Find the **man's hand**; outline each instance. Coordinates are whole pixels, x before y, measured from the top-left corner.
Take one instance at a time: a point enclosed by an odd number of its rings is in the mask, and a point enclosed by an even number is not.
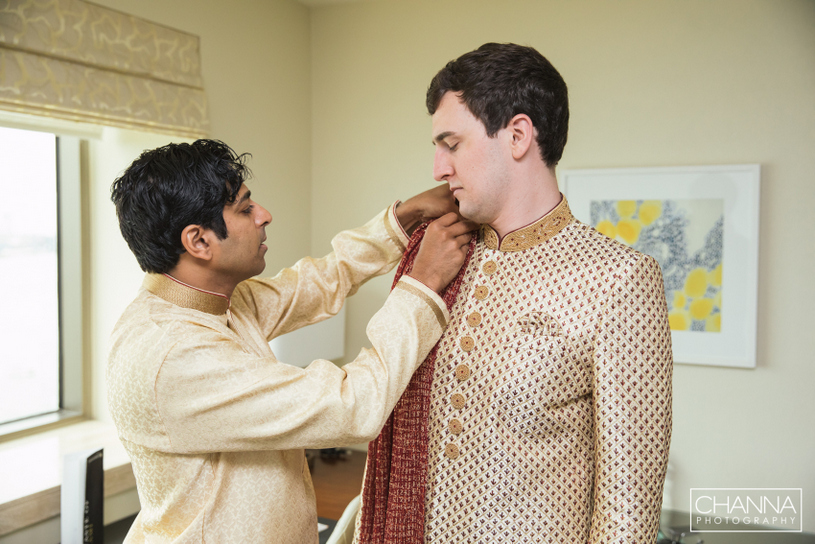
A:
[[[448,184],[444,183],[432,189],[421,193],[398,205],[395,212],[399,221],[406,233],[410,236],[417,226],[432,219],[440,217],[451,212],[458,212],[458,207],[449,188]]]
[[[464,220],[455,213],[447,213],[429,225],[422,241],[411,271],[409,275],[415,279],[420,281],[435,291],[440,294],[447,285],[454,279],[464,262],[473,231],[477,229],[478,225],[470,221]]]

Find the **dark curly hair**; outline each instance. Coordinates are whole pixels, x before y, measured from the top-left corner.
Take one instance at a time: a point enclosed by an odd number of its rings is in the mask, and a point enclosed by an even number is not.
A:
[[[181,242],[181,233],[187,225],[195,224],[213,230],[221,240],[229,236],[223,217],[224,207],[235,201],[242,183],[252,175],[245,162],[249,154],[239,155],[223,142],[215,140],[198,140],[193,143],[175,143],[143,152],[111,186],[111,199],[115,205],[121,232],[144,272],[166,273],[174,268],[185,249]]]
[[[514,116],[522,113],[528,115],[537,131],[537,141],[543,160],[547,166],[554,167],[561,159],[567,138],[569,115],[567,87],[563,79],[549,61],[533,48],[514,44],[487,43],[449,63],[436,74],[429,86],[426,97],[426,104],[429,114],[434,114],[443,96],[448,92],[456,93],[474,116],[482,122],[488,135],[492,137],[501,129],[506,127]]]

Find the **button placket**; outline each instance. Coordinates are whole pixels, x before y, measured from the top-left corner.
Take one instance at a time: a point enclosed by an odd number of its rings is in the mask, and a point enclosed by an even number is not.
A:
[[[466,403],[466,399],[461,393],[455,393],[451,395],[450,400],[451,404],[455,409],[459,411],[463,409]]]
[[[465,364],[461,364],[456,367],[455,372],[456,378],[460,383],[466,380],[471,376],[471,371],[469,367]]]
[[[482,321],[482,315],[478,312],[473,312],[468,315],[466,320],[468,325],[472,328],[476,328],[480,325]]]
[[[445,447],[445,455],[450,459],[455,459],[459,457],[460,453],[459,447],[452,443],[448,443]]]
[[[454,370],[455,378],[460,384],[471,378],[472,373],[470,367],[464,363],[460,363]],[[484,283],[477,285],[473,292],[473,298],[481,302],[490,296],[490,288]],[[459,346],[463,352],[470,353],[475,347],[475,337],[467,334],[459,340]],[[473,329],[481,325],[483,317],[479,311],[472,311],[465,319],[468,326]],[[459,436],[463,431],[463,423],[459,418],[449,420],[447,428],[452,435]],[[498,265],[494,260],[490,259],[481,266],[481,272],[488,278],[498,271]],[[450,399],[451,405],[457,410],[462,411],[466,403],[466,398],[460,393],[454,393]],[[460,447],[452,443],[448,443],[445,447],[445,456],[451,460],[459,457],[461,453]]]

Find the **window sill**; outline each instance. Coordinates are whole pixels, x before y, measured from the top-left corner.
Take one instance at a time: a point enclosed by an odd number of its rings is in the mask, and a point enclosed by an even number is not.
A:
[[[0,424],[0,442],[6,442],[16,440],[28,436],[37,434],[60,427],[84,421],[86,420],[79,411],[60,410],[59,411],[26,418],[12,422]]]
[[[91,448],[104,448],[104,494],[106,498],[134,489],[136,485],[127,453],[119,440],[114,425],[98,421],[83,421],[75,424],[0,443],[0,533],[0,537],[18,530],[58,516],[60,512],[60,487],[62,480],[62,459],[65,454]]]

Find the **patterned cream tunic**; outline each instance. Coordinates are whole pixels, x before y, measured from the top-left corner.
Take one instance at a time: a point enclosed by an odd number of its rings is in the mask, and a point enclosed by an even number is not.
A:
[[[436,362],[429,421],[429,467],[426,501],[426,543],[577,543],[584,542],[653,543],[656,538],[671,430],[671,388],[672,360],[666,304],[660,270],[655,260],[609,239],[573,219],[565,199],[554,210],[534,224],[499,238],[491,228],[484,227],[468,266],[461,292],[451,312],[451,324],[442,337]]]
[[[444,303],[436,294],[410,277],[403,278],[368,325],[367,332],[373,347],[362,351],[356,360],[340,368],[322,359],[303,369],[278,362],[267,343],[274,337],[329,317],[339,310],[345,298],[371,277],[389,271],[400,257],[407,241],[391,208],[361,228],[339,234],[333,241],[334,252],[323,259],[305,259],[271,279],[246,281],[239,284],[231,298],[197,290],[162,275],[147,275],[142,289],[114,329],[107,376],[110,407],[119,435],[131,457],[142,509],[126,539],[127,543],[305,543],[318,541],[314,493],[303,449],[357,443],[375,438],[415,370],[439,338],[449,318]]]

